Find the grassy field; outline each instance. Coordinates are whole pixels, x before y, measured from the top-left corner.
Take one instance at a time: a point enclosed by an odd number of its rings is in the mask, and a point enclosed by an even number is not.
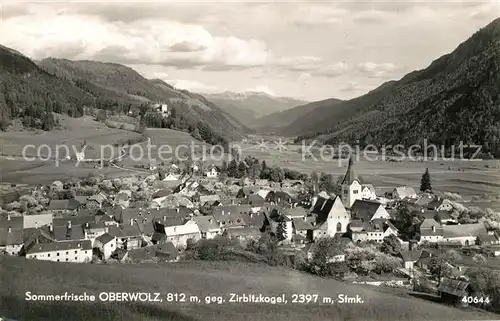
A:
[[[1,257],[0,316],[23,320],[215,320],[281,320],[439,320],[493,320],[499,316],[476,310],[464,310],[418,299],[391,289],[378,289],[368,286],[354,285],[318,278],[293,271],[246,263],[231,263],[187,262],[158,265],[86,265],[29,261],[19,258]],[[25,301],[25,294],[28,290],[35,294],[51,294],[69,292],[77,294],[87,293],[97,295],[101,292],[140,292],[183,293],[189,297],[195,295],[201,299],[201,303],[147,303],[97,303]],[[286,294],[289,303],[280,305],[239,303],[206,304],[204,298],[208,296],[221,296],[228,300],[230,293],[274,295]],[[302,294],[317,294],[321,297],[335,297],[339,294],[354,296],[359,295],[364,303],[327,304],[319,303],[300,304],[290,302],[293,293]]]
[[[409,185],[419,189],[421,176],[427,167],[429,168],[433,189],[440,192],[452,192],[461,194],[466,199],[470,199],[474,196],[481,196],[486,194],[495,197],[500,195],[500,161],[494,160],[467,161],[463,160],[447,161],[432,161],[418,162],[407,160],[400,162],[371,161],[361,158],[355,163],[356,171],[366,183],[371,183],[382,192],[390,190],[396,186]],[[277,149],[277,144],[271,141],[266,148],[261,148],[255,144],[242,144],[243,155],[251,155],[265,161],[270,166],[279,166],[293,169],[308,173],[312,171],[331,173],[335,176],[344,175],[347,167],[347,160],[327,159],[302,159],[302,155],[298,151],[301,146],[297,145],[289,145],[283,150]]]

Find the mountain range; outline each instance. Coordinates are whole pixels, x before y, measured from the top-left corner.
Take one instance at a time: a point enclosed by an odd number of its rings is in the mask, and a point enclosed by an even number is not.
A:
[[[84,107],[97,107],[105,109],[117,109],[129,105],[138,106],[147,102],[166,102],[175,112],[177,129],[193,132],[200,132],[203,139],[211,143],[220,143],[240,138],[248,128],[201,95],[183,90],[179,90],[159,79],[147,79],[132,69],[120,64],[91,61],[74,61],[50,58],[35,62],[15,50],[1,46],[0,51],[0,120],[4,123],[14,118],[19,118],[30,127],[39,125],[50,111],[68,114],[74,117],[82,116]]]
[[[287,97],[276,97],[263,92],[249,91],[238,93],[228,91],[223,93],[213,94],[204,94],[206,98],[214,103],[227,113],[232,116],[240,122],[251,127],[255,120],[266,115],[291,109],[292,108],[306,103],[306,101]]]
[[[358,140],[367,144],[407,144],[422,143],[423,139],[448,146],[459,143],[482,144],[484,150],[492,152],[495,156],[500,156],[500,17],[475,33],[452,52],[435,60],[425,69],[411,72],[398,81],[390,81],[360,97],[345,101],[330,99],[301,106],[294,109],[295,116],[279,124],[282,113],[265,116],[269,123],[261,122],[262,130],[302,138],[316,138],[328,143],[353,142]]]

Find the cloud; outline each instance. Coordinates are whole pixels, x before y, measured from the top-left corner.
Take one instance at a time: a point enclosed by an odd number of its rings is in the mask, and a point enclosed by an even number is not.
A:
[[[169,20],[138,20],[127,24],[120,22],[108,22],[95,16],[68,14],[59,15],[48,12],[41,12],[33,15],[13,17],[3,21],[3,27],[0,31],[0,37],[5,45],[13,47],[36,59],[44,58],[50,56],[72,59],[90,59],[105,60],[133,64],[137,63],[176,66],[180,68],[192,68],[209,65],[215,68],[233,67],[248,68],[264,65],[273,61],[275,57],[263,42],[253,39],[246,40],[231,36],[227,37],[214,36],[201,26],[181,23]]]
[[[215,93],[224,92],[221,89],[214,86],[207,85],[203,83],[197,81],[187,80],[180,80],[182,79],[175,80],[171,80],[165,79],[165,83],[166,82],[173,85],[174,87],[178,89],[187,90],[191,92],[208,93]]]
[[[259,85],[254,88],[244,90],[244,92],[259,92],[264,93],[270,96],[276,96],[275,92],[272,90],[267,86],[263,85]]]

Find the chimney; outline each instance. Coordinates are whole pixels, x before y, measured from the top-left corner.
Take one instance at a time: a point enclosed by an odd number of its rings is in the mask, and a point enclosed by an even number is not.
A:
[[[180,209],[179,211],[179,208],[176,208],[176,212],[179,213]]]
[[[158,204],[157,209],[158,210],[160,210],[160,206]]]
[[[7,220],[10,221],[11,220],[11,216],[9,213],[7,216]]]
[[[86,229],[87,228],[89,228],[89,223],[87,221],[85,224]]]
[[[163,217],[164,222],[165,220],[166,222],[167,217],[165,214]]]
[[[212,219],[210,217],[208,221],[210,223],[212,223]]]
[[[11,227],[9,225],[8,229],[8,233],[11,233],[12,231]]]
[[[53,230],[53,226],[51,223],[49,226],[49,231],[52,232]]]
[[[232,201],[232,205],[234,205],[235,204],[234,199],[233,197]]]
[[[303,220],[306,221],[307,221],[307,215],[304,215]]]
[[[68,221],[67,228],[70,229],[71,229],[71,221]]]
[[[281,198],[279,196],[278,198],[278,203],[282,202],[281,201]]]
[[[227,215],[230,215],[230,212],[228,211]]]
[[[133,225],[134,221],[134,220],[132,217],[130,220],[130,225]]]
[[[435,232],[436,230],[435,226],[432,226],[432,232]]]
[[[250,218],[253,218],[253,213],[250,213]]]
[[[38,222],[35,222],[35,228],[38,229]]]
[[[222,210],[221,215],[224,216],[225,215],[224,210]]]

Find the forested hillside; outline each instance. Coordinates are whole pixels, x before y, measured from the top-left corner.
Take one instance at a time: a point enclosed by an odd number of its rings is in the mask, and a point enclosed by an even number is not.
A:
[[[476,33],[452,52],[436,60],[426,69],[410,73],[399,81],[386,84],[363,96],[337,105],[328,112],[323,109],[314,111],[315,115],[310,115],[301,122],[307,125],[294,134],[301,134],[305,137],[314,137],[320,134],[330,143],[360,140],[365,143],[382,144],[406,144],[421,143],[425,138],[435,143],[450,145],[454,144],[458,145],[459,141],[484,145],[484,149],[500,157],[500,18],[496,20]],[[347,111],[350,116],[339,122],[336,114]],[[283,131],[290,133],[293,124]]]

